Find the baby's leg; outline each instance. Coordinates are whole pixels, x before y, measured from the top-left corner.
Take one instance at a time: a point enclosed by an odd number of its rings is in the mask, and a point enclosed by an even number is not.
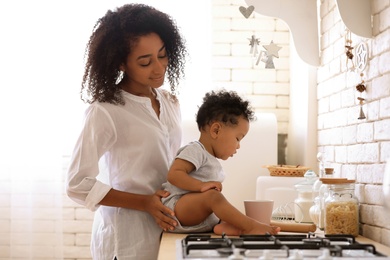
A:
[[[184,195],[177,201],[174,209],[175,215],[180,222],[184,226],[193,226],[198,224],[205,220],[209,215],[213,213],[212,209],[204,202],[208,200],[209,196],[207,192],[199,193],[200,192],[188,193]]]
[[[253,219],[248,217],[242,213],[227,201],[225,197],[218,191],[212,190],[200,193],[188,193],[181,197],[177,202],[174,210],[177,218],[178,218],[182,225],[189,226],[198,224],[205,220],[210,214],[214,212],[218,218],[225,222],[230,224],[230,227],[222,225],[214,229],[221,234],[224,232],[228,234],[227,232],[235,232],[232,226],[234,226],[239,230],[241,230],[241,234],[263,234],[267,233],[272,234],[277,234],[280,230],[280,228],[261,223]],[[226,231],[222,229],[220,228],[226,228]]]
[[[226,222],[220,222],[222,223],[216,225],[213,230],[215,234],[220,235],[224,234],[232,236],[238,236],[242,234],[269,234],[274,235],[280,232],[280,227],[272,226],[262,223],[255,221],[255,222],[252,229],[244,230],[242,230],[235,226]]]

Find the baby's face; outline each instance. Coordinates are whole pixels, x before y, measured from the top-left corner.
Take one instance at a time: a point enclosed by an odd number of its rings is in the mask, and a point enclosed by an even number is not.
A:
[[[226,125],[221,123],[222,126],[218,135],[217,141],[214,144],[213,149],[217,158],[224,160],[226,160],[234,155],[240,147],[240,142],[245,136],[249,130],[249,123],[244,117],[239,117],[237,125]]]

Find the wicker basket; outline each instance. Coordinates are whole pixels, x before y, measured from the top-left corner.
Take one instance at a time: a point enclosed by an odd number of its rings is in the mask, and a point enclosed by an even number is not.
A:
[[[295,177],[303,177],[306,172],[306,171],[310,169],[309,167],[306,167],[298,165],[270,165],[266,166],[263,166],[269,170],[271,176],[276,176]]]

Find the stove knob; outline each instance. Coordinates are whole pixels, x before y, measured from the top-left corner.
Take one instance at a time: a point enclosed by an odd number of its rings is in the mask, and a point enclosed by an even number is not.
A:
[[[303,260],[303,256],[301,251],[297,249],[293,251],[291,256],[288,257],[288,259],[299,260]]]
[[[323,251],[321,256],[318,257],[318,259],[325,260],[331,260],[333,259],[330,254],[330,252],[328,248],[325,248],[321,251]]]

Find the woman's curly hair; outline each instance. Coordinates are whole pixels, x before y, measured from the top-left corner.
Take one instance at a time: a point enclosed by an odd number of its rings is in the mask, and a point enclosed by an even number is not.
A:
[[[103,17],[98,20],[95,26],[86,48],[85,54],[87,58],[85,69],[82,81],[81,94],[82,100],[88,103],[92,103],[96,101],[113,103],[114,104],[125,104],[119,86],[115,84],[118,74],[120,65],[126,62],[128,54],[132,51],[132,47],[136,44],[140,37],[152,33],[158,34],[164,43],[168,57],[167,76],[171,89],[172,94],[174,94],[180,78],[184,75],[184,68],[187,51],[184,40],[181,35],[175,22],[170,16],[150,6],[142,4],[128,4],[118,8],[114,11],[109,10]]]
[[[199,108],[198,112],[196,116],[196,121],[200,132],[205,126],[217,121],[221,122],[227,125],[238,125],[238,117],[244,117],[247,121],[251,121],[255,120],[254,112],[250,106],[249,102],[242,99],[236,92],[232,91],[221,90],[219,91],[212,91],[207,93],[203,99],[203,104]]]

